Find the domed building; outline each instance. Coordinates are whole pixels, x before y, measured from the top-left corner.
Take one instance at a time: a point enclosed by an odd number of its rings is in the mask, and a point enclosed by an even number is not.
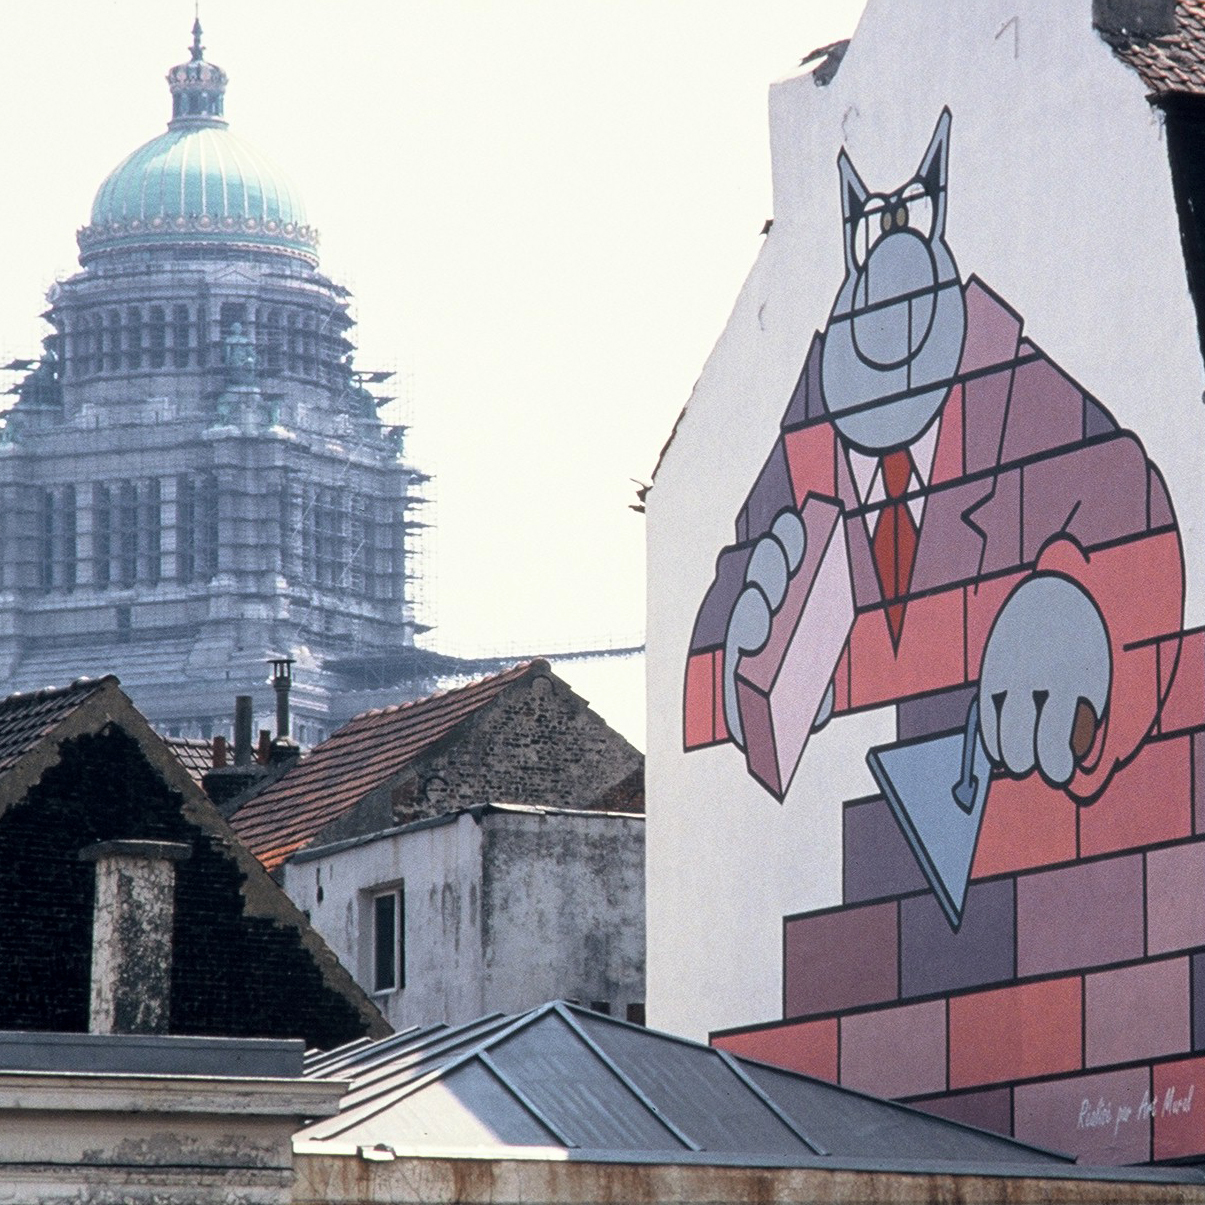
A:
[[[266,658],[294,660],[293,732],[305,744],[322,737],[356,706],[347,693],[381,675],[394,680],[416,669],[415,620],[407,589],[408,539],[420,476],[402,460],[402,430],[383,424],[366,375],[354,367],[348,292],[319,271],[318,239],[297,190],[271,161],[230,131],[224,114],[225,72],[205,59],[197,23],[189,60],[167,73],[173,108],[167,130],[126,157],[99,186],[87,225],[78,232],[80,272],[51,287],[45,353],[23,380],[0,437],[0,688],[25,689],[115,670],[140,708],[165,733],[202,736],[227,729],[236,694],[253,694],[258,712],[271,711]]]

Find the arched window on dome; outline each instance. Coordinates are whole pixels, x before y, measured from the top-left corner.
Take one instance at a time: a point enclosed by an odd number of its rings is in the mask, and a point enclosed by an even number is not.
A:
[[[166,358],[167,333],[166,328],[166,313],[163,306],[151,306],[149,312],[148,337],[148,352],[149,366],[154,369],[160,369],[165,366]]]
[[[113,513],[111,490],[104,484],[96,484],[93,488],[92,525],[92,538],[93,584],[100,589],[106,589],[111,583],[111,568]]]
[[[208,581],[218,570],[219,533],[218,492],[216,475],[210,473],[200,474],[196,496],[196,565],[198,576]]]
[[[264,374],[270,376],[279,375],[283,368],[284,348],[284,334],[282,314],[279,308],[271,308],[263,312],[262,320],[257,324],[257,332],[259,340],[258,355]]]
[[[186,473],[178,475],[176,482],[176,579],[182,583],[209,580],[217,570],[218,533],[217,484],[215,475],[207,473],[196,475]]]
[[[39,586],[45,592],[56,590],[70,590],[75,587],[77,574],[76,551],[77,526],[76,515],[76,492],[73,485],[44,488],[38,491],[38,520],[39,550],[37,573]]]
[[[304,336],[302,366],[302,375],[311,378],[315,378],[317,374],[318,336],[317,329],[317,318],[313,313],[304,315]]]
[[[138,517],[137,488],[135,483],[127,480],[120,483],[117,493],[118,499],[116,518],[116,540],[117,584],[123,587],[132,587],[138,579]]]
[[[138,490],[138,546],[139,556],[138,575],[141,580],[153,585],[159,584],[161,577],[162,530],[161,525],[161,485],[158,478],[150,478],[141,483]]]
[[[91,364],[93,353],[93,330],[90,315],[80,315],[71,329],[71,337],[69,347],[68,368],[71,375],[77,377],[87,376],[92,372]]]
[[[143,356],[143,348],[142,344],[143,334],[142,312],[140,307],[132,306],[127,308],[126,315],[125,340],[125,367],[130,370],[136,370],[142,368]]]
[[[173,362],[175,367],[182,368],[188,367],[190,363],[190,337],[191,319],[189,307],[183,304],[177,304],[173,307],[172,326],[172,340]]]

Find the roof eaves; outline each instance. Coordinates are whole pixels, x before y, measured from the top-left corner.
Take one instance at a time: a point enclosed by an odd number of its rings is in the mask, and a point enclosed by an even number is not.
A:
[[[364,1114],[358,1114],[353,1124],[357,1124],[378,1114],[398,1101],[404,1099],[429,1084],[445,1077],[457,1068],[474,1060],[491,1045],[513,1035],[532,1024],[551,1009],[552,1004],[545,1004],[531,1011],[515,1016],[498,1032],[488,1032],[481,1040],[470,1045],[465,1051],[390,1094],[387,1100],[379,1108]],[[347,1125],[333,1131],[336,1135],[351,1126]],[[461,1028],[471,1028],[474,1022]],[[328,1120],[338,1122],[342,1117]]]

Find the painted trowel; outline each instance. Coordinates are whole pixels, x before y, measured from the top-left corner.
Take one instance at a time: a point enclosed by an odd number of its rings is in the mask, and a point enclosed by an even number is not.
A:
[[[976,698],[970,704],[964,731],[875,747],[867,753],[867,762],[952,928],[957,931],[961,923],[976,845],[988,796],[992,766],[980,733],[978,703]]]

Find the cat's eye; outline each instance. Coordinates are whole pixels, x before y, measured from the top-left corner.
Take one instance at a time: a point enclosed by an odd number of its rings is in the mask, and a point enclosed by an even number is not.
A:
[[[854,224],[852,235],[852,248],[854,261],[858,267],[864,265],[871,249],[882,235],[892,229],[893,213],[887,198],[880,195],[869,195],[863,203],[860,214]]]
[[[918,181],[908,186],[902,198],[906,224],[926,238],[930,238],[933,232],[934,212],[933,200],[923,185]]]

